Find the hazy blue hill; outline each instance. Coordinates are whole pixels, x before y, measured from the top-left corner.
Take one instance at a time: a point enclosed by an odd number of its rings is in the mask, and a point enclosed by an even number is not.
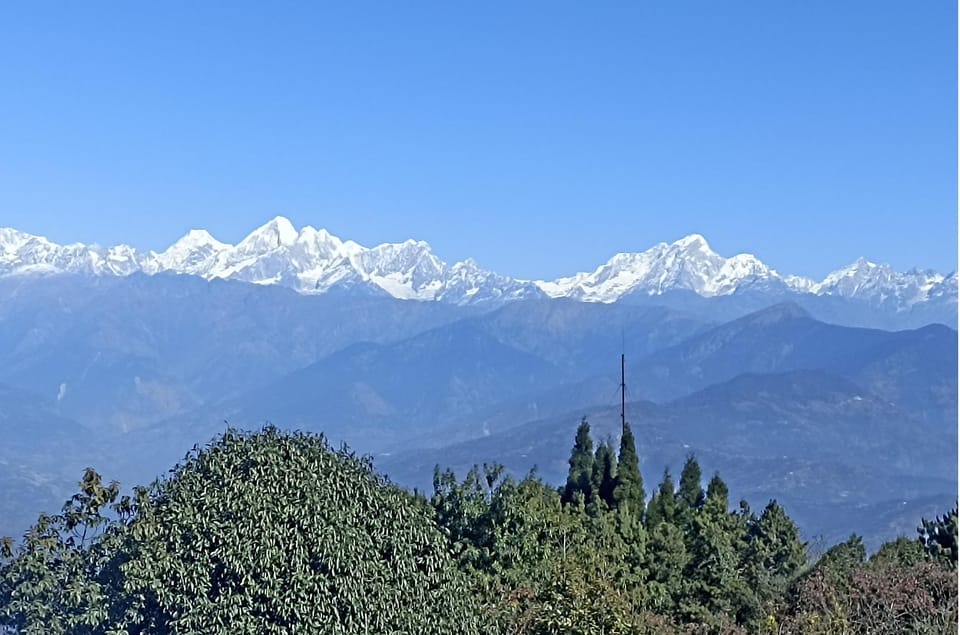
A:
[[[0,385],[0,468],[0,535],[20,532],[36,519],[40,511],[57,512],[67,497],[72,494],[85,466],[107,461],[106,455],[91,438],[91,432],[76,422],[62,416],[55,403],[19,389],[4,385]]]
[[[817,320],[843,326],[892,330],[913,329],[935,323],[946,325],[956,329],[958,321],[956,298],[946,294],[903,310],[872,303],[859,299],[835,296],[797,293],[780,287],[766,288],[746,287],[726,296],[704,297],[691,291],[675,290],[652,296],[644,292],[637,292],[623,296],[618,303],[640,306],[653,306],[668,307],[708,321],[724,322],[736,319],[776,304],[788,302],[797,304]]]
[[[432,330],[394,344],[356,344],[241,397],[191,414],[182,422],[171,422],[154,428],[150,434],[186,438],[204,432],[196,427],[196,420],[210,421],[218,430],[224,418],[241,427],[258,426],[269,421],[286,428],[324,432],[334,439],[365,451],[386,447],[435,429],[453,417],[469,417],[498,399],[508,399],[534,391],[539,385],[563,383],[568,373],[539,357],[505,345],[482,330],[475,322],[466,320]]]
[[[240,397],[198,409],[157,426],[154,435],[164,434],[184,442],[194,438],[197,419],[219,430],[224,420],[239,426],[257,426],[268,420],[283,426],[324,431],[337,440],[346,440],[362,451],[447,441],[450,434],[466,439],[483,434],[487,424],[520,423],[545,412],[562,412],[578,404],[592,402],[592,394],[609,393],[619,381],[591,375],[617,358],[624,342],[638,354],[658,350],[706,328],[702,323],[672,310],[579,303],[567,300],[536,300],[511,303],[491,313],[464,318],[389,345],[355,344]],[[570,389],[571,383],[580,383],[581,389]]]
[[[643,307],[620,304],[587,303],[564,299],[554,300],[539,300],[510,303],[497,310],[473,319],[486,331],[501,341],[514,347],[540,356],[583,377],[596,373],[607,373],[612,369],[611,360],[617,360],[622,352],[633,360],[678,343],[710,327],[711,323],[681,311],[659,306]]]
[[[124,278],[68,276],[41,278],[0,278],[0,380],[55,399],[63,383],[65,392],[60,405],[64,413],[100,430],[133,429],[260,386],[358,341],[386,342],[401,339],[470,314],[472,310],[444,305],[402,301],[389,298],[336,294],[304,296],[287,289],[172,275],[136,275]]]
[[[894,332],[838,326],[817,321],[796,304],[785,302],[716,327],[638,361],[633,365],[632,380],[635,395],[658,400],[675,398],[744,373],[774,373],[800,369],[820,369],[845,376],[877,394],[906,408],[921,409],[927,416],[940,420],[954,417],[956,412],[957,332],[942,325],[932,325],[920,329]]]

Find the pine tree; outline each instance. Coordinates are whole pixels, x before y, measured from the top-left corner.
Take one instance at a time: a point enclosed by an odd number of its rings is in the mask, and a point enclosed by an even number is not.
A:
[[[703,503],[703,492],[701,483],[702,475],[700,467],[693,454],[689,454],[684,465],[680,478],[679,489],[677,496],[678,502],[682,508],[690,510],[695,509],[699,509]]]
[[[578,427],[574,444],[569,461],[569,472],[562,499],[564,503],[570,504],[579,498],[586,504],[591,498],[593,466],[594,461],[593,444],[590,435],[590,425],[584,416]]]
[[[675,498],[674,483],[671,475],[669,469],[665,468],[663,477],[657,490],[652,497],[647,511],[646,522],[647,527],[651,532],[660,522],[668,522],[673,523],[676,519],[676,508],[677,504]]]
[[[705,501],[703,505],[705,509],[708,505],[712,511],[717,514],[725,514],[729,508],[729,490],[726,484],[720,477],[719,473],[715,473],[708,484]]]
[[[688,582],[689,602],[687,616],[695,620],[708,620],[712,616],[725,615],[739,620],[757,615],[758,605],[756,594],[743,575],[743,558],[747,524],[741,521],[741,516],[729,512],[729,495],[728,488],[719,475],[715,474],[708,484],[706,496],[699,511],[692,513],[689,525],[689,546],[691,561],[685,576]],[[749,516],[749,507],[743,510]]]
[[[775,501],[770,501],[760,516],[749,527],[746,558],[747,577],[751,587],[764,599],[769,599],[782,592],[788,583],[806,563],[807,559],[806,547],[800,538],[799,530],[796,525],[787,515],[784,509]]]
[[[690,556],[686,547],[682,530],[671,522],[662,522],[651,529],[648,547],[649,557],[649,578],[648,589],[650,596],[650,606],[656,613],[669,614],[673,613],[684,592],[684,571],[690,562]]]
[[[624,422],[621,438],[620,451],[617,463],[617,469],[616,482],[613,493],[613,498],[618,509],[622,509],[637,517],[642,517],[646,498],[639,466],[639,459],[637,454],[635,440],[629,423]]]
[[[608,509],[613,508],[614,504],[613,494],[616,481],[616,457],[612,445],[607,442],[601,442],[598,446],[593,464],[592,487],[594,502],[598,506],[602,503]]]

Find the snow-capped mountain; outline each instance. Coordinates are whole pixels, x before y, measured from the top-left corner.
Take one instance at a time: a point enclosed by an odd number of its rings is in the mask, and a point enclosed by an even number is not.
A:
[[[876,304],[891,303],[899,307],[907,307],[927,300],[933,297],[949,293],[950,288],[954,289],[953,294],[956,295],[956,272],[949,277],[933,271],[915,269],[905,272],[896,272],[890,266],[877,264],[861,258],[851,265],[833,272],[814,288],[814,292],[823,295],[835,295],[866,300]]]
[[[799,286],[793,280],[789,282],[750,254],[742,254],[729,258],[724,258],[712,251],[704,237],[694,233],[671,244],[661,243],[643,252],[617,254],[606,263],[591,273],[581,273],[551,282],[539,281],[538,285],[551,297],[569,297],[586,301],[613,302],[628,294],[659,295],[670,290],[689,290],[705,297],[730,294],[749,285],[763,284],[774,285],[785,289]]]
[[[0,275],[50,274],[69,273],[92,275],[127,275],[138,272],[149,274],[169,272],[199,276],[208,279],[235,279],[257,284],[281,284],[305,293],[321,293],[336,288],[348,288],[368,293],[386,294],[400,299],[439,300],[460,304],[523,298],[543,297],[543,292],[532,282],[514,280],[482,269],[471,259],[449,265],[435,256],[427,242],[411,240],[397,244],[387,243],[368,248],[309,226],[297,230],[288,219],[278,216],[255,230],[236,245],[220,242],[204,230],[193,229],[164,251],[140,253],[126,245],[108,248],[80,244],[62,245],[12,229],[0,229]]]
[[[899,309],[904,309],[931,299],[957,300],[957,273],[947,276],[933,271],[916,269],[905,272],[896,272],[888,265],[880,265],[861,258],[851,265],[832,272],[819,282],[801,276],[780,274],[749,253],[726,258],[714,253],[702,235],[694,234],[670,244],[661,243],[643,252],[618,254],[591,273],[582,273],[552,281],[537,281],[540,288],[549,296],[610,303],[629,295],[657,296],[670,291],[684,290],[692,291],[703,297],[725,296],[751,291],[758,292],[807,294],[819,296],[836,296]]]
[[[915,270],[903,272],[861,259],[828,275],[820,282],[799,276],[780,274],[749,253],[725,258],[712,250],[704,237],[695,233],[674,242],[658,244],[642,252],[617,254],[595,270],[551,281],[523,281],[484,270],[470,258],[450,265],[437,257],[426,242],[411,240],[366,247],[308,226],[298,230],[285,217],[275,217],[235,245],[223,243],[204,230],[193,229],[163,252],[140,253],[125,244],[109,248],[79,244],[62,245],[13,229],[0,229],[0,275],[75,273],[90,275],[128,275],[139,271],[148,274],[171,272],[213,279],[235,279],[257,284],[280,284],[308,294],[340,289],[387,295],[402,299],[439,301],[461,304],[541,297],[568,298],[582,301],[611,303],[627,296],[656,296],[673,291],[689,291],[706,298],[748,293],[834,297],[854,300],[899,311],[930,301],[955,305],[957,301],[957,275]]]

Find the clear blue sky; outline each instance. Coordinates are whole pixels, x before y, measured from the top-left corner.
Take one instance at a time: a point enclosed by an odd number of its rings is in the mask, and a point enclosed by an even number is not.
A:
[[[65,241],[133,244],[142,249],[163,248],[191,227],[204,227],[230,243],[277,213],[366,244],[416,237],[427,241],[447,261],[471,256],[487,267],[517,277],[548,278],[592,268],[617,251],[633,251],[699,231],[725,256],[748,250],[782,271],[817,276],[862,256],[896,265],[955,270],[957,258],[957,15],[954,1],[649,2],[550,2],[64,2],[0,3],[0,223]]]

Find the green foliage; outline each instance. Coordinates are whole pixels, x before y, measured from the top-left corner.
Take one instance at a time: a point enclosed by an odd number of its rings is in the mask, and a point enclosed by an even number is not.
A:
[[[560,567],[550,584],[539,594],[537,606],[527,615],[524,633],[535,635],[629,635],[638,632],[639,617],[634,606],[618,587],[608,579],[574,562],[569,562]]]
[[[454,474],[448,471],[435,481],[435,490],[430,502],[435,511],[437,525],[450,541],[452,550],[461,568],[466,571],[476,589],[490,602],[509,590],[538,587],[548,579],[554,563],[565,558],[568,551],[583,542],[586,531],[578,509],[562,505],[560,497],[556,491],[531,475],[518,483],[508,477],[499,481],[487,492],[478,487],[474,468],[462,483],[458,483]]]
[[[331,449],[323,437],[282,433],[269,427],[259,434],[227,433],[208,448],[189,454],[169,479],[157,483],[150,491],[150,500],[130,526],[132,546],[128,561],[122,565],[125,589],[132,599],[125,618],[131,623],[148,631],[162,624],[184,633],[220,627],[231,632],[285,633],[310,625],[318,632],[343,633],[393,632],[414,633],[478,632],[477,613],[448,554],[447,544],[426,510],[414,502],[408,494],[377,476],[368,460]]]
[[[807,563],[808,558],[805,544],[800,539],[799,529],[776,501],[770,501],[759,517],[740,515],[746,522],[747,540],[743,556],[744,578],[748,586],[755,594],[756,604],[746,610],[743,619],[757,625],[758,621],[778,610],[782,604],[784,595]]]
[[[113,506],[114,519],[107,519],[103,511],[118,497],[116,484],[104,489],[95,473],[88,471],[79,494],[69,501],[61,517],[43,517],[4,567],[2,588],[5,622],[27,633],[287,633],[306,629],[318,633],[480,633],[482,612],[449,554],[448,543],[435,525],[430,507],[373,473],[369,461],[331,448],[322,437],[281,433],[269,427],[257,435],[228,432],[205,449],[195,450],[164,479]]]
[[[880,548],[869,560],[870,565],[877,568],[896,568],[909,567],[920,564],[926,560],[928,555],[922,544],[915,540],[911,540],[904,537],[900,537],[895,540],[883,544]]]
[[[691,453],[689,454],[682,469],[677,497],[678,503],[681,509],[685,511],[699,509],[703,503],[704,495],[701,483],[702,479],[702,473],[699,464]]]
[[[861,537],[853,533],[848,540],[832,547],[822,556],[815,566],[815,571],[819,571],[831,577],[838,578],[863,565],[866,560],[866,548]]]
[[[784,509],[775,501],[770,501],[758,519],[749,524],[749,538],[747,550],[748,578],[752,586],[765,597],[770,597],[782,591],[807,563],[806,545],[801,541],[798,527],[787,515]]]
[[[686,598],[681,608],[688,619],[709,623],[714,617],[723,616],[740,621],[746,621],[756,613],[757,598],[742,574],[744,567],[745,524],[734,514],[729,513],[725,505],[727,498],[726,487],[718,475],[712,481],[702,510],[693,517],[689,524],[690,560],[685,577],[687,581]]]
[[[616,456],[611,445],[606,442],[602,442],[598,445],[593,466],[592,486],[594,494],[594,504],[604,509],[614,508],[614,492],[616,484],[617,464]]]
[[[111,559],[116,537],[115,521],[125,519],[132,510],[130,499],[124,496],[118,503],[119,487],[116,482],[105,486],[99,474],[88,468],[79,484],[79,492],[67,501],[59,515],[42,515],[16,548],[8,541],[4,550],[6,559],[0,576],[0,623],[12,627],[25,634],[42,633],[60,634],[95,632],[104,628],[109,618],[109,601],[114,579]]]
[[[675,614],[678,606],[683,601],[684,587],[684,573],[690,562],[691,558],[685,543],[683,531],[671,522],[660,522],[651,530],[649,551],[652,553],[650,558],[648,591],[650,595],[650,608],[659,613],[669,615]]]
[[[922,525],[918,530],[920,543],[931,557],[949,564],[954,568],[957,568],[958,556],[958,511],[956,505],[953,510],[930,521],[922,518]]]
[[[729,490],[727,486],[716,472],[708,484],[705,500],[703,504],[708,513],[717,514],[725,513],[729,507]]]
[[[657,525],[662,522],[675,523],[677,520],[677,503],[675,498],[674,485],[669,469],[665,468],[663,477],[659,485],[658,489],[651,498],[647,509],[646,522],[648,529],[652,530]]]
[[[642,518],[646,502],[642,476],[640,472],[635,440],[630,424],[626,421],[623,425],[617,468],[616,480],[613,495],[614,503],[616,507],[638,518]]]
[[[563,503],[570,504],[580,500],[584,505],[590,500],[592,492],[592,480],[594,456],[592,440],[590,436],[590,425],[584,416],[578,428],[575,441],[569,461],[569,471],[567,480],[563,493]]]

